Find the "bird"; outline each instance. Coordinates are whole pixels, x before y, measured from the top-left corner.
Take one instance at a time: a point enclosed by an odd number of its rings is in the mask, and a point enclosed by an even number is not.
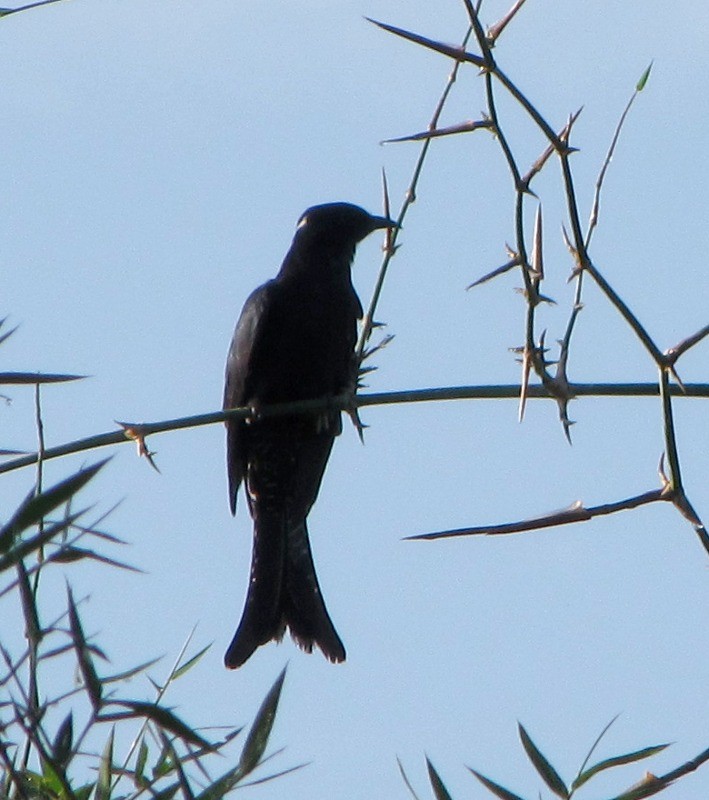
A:
[[[342,431],[341,411],[333,409],[286,415],[259,414],[263,406],[334,396],[356,389],[358,366],[355,354],[358,320],[362,318],[362,306],[352,284],[351,269],[357,244],[375,230],[397,227],[395,222],[384,216],[376,216],[351,203],[335,202],[310,207],[300,216],[292,243],[276,276],[253,291],[244,304],[231,341],[226,365],[223,408],[250,407],[249,417],[226,419],[226,452],[229,502],[232,515],[236,514],[237,494],[242,483],[253,526],[252,560],[242,619],[223,659],[227,668],[241,667],[261,645],[282,639],[287,628],[298,646],[310,653],[316,645],[332,663],[345,661],[346,650],[330,618],[318,582],[309,541],[307,517],[317,497],[334,440]]]

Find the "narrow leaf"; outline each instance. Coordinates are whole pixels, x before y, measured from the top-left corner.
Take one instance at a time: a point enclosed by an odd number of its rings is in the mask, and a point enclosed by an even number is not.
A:
[[[265,750],[274,723],[282,688],[286,673],[286,668],[284,668],[269,691],[262,703],[247,736],[240,758],[239,765],[243,771],[244,775],[249,774],[259,763]]]
[[[69,516],[54,524],[47,527],[34,537],[19,542],[0,558],[0,572],[4,571],[13,567],[30,554],[39,550],[57,536],[65,531],[81,516],[86,512],[86,508]],[[3,549],[0,545],[0,553]],[[10,541],[10,546],[14,542]]]
[[[80,671],[95,714],[100,710],[102,703],[102,684],[96,673],[80,620],[71,589],[68,585],[67,588],[70,626],[74,648],[76,652]]]
[[[652,60],[651,62],[644,72],[636,85],[636,91],[640,92],[644,89],[646,84],[648,80],[653,66]]]
[[[574,790],[580,787],[596,774],[600,772],[614,767],[636,762],[652,756],[660,752],[668,747],[670,743],[647,747],[624,755],[608,758],[598,763],[581,773],[571,786]]]
[[[116,682],[125,681],[143,672],[160,661],[159,657],[150,660],[139,665],[114,675],[108,676],[103,678],[103,683],[106,684]]]
[[[19,590],[25,623],[25,634],[29,641],[36,645],[40,642],[42,635],[42,630],[37,607],[36,597],[31,585],[29,575],[25,567],[23,560],[19,559],[17,563],[17,582]]]
[[[144,736],[142,737],[139,748],[133,777],[135,785],[139,787],[144,787],[147,783],[144,773],[149,753],[149,749]]]
[[[152,721],[162,728],[174,734],[187,742],[212,751],[214,746],[200,736],[173,713],[164,707],[151,703],[138,701],[112,700],[111,703],[131,710],[133,716],[144,717]]]
[[[579,777],[586,769],[586,767],[596,749],[608,731],[616,721],[621,714],[616,714],[604,727],[596,739],[586,755],[579,769],[577,776],[574,780],[572,786],[575,786]]]
[[[397,756],[397,762],[401,776],[406,786],[414,799],[415,800],[420,800],[413,787],[403,767],[401,760]]]
[[[39,494],[30,493],[9,521],[0,530],[0,552],[7,550],[14,539],[24,530],[37,523],[53,510],[71,498],[93,478],[109,459],[105,459],[90,467],[83,469],[46,491]]]
[[[519,734],[524,748],[534,767],[550,789],[558,796],[565,799],[569,797],[569,793],[564,783],[556,771],[533,742],[522,725],[518,723]]]
[[[165,747],[170,754],[170,758],[177,773],[183,796],[187,800],[196,800],[190,785],[181,760],[172,742],[162,729],[160,735]]]
[[[451,796],[435,768],[428,757],[426,757],[426,762],[429,778],[436,800],[452,800]]]
[[[16,326],[11,329],[0,335],[0,345],[9,338],[9,337],[15,333],[19,326]],[[4,317],[0,322],[0,328],[4,325],[7,320],[7,317]],[[0,9],[0,15],[7,12]]]
[[[115,729],[112,728],[105,746],[100,760],[98,777],[95,794],[95,800],[110,800],[113,757],[113,750]]]
[[[211,645],[208,645],[176,670],[171,677],[173,681],[185,674],[197,664],[211,647]]]
[[[71,710],[60,726],[52,746],[52,750],[53,758],[62,769],[66,769],[72,754],[73,734],[73,718]]]
[[[487,778],[483,775],[472,768],[468,768],[475,777],[490,791],[501,800],[523,800],[520,796],[515,794],[507,789]]]
[[[60,563],[72,563],[84,559],[88,559],[100,562],[109,566],[142,574],[143,570],[133,566],[97,553],[93,550],[67,545],[51,555],[45,560]]]
[[[74,794],[75,800],[89,800],[90,797],[94,789],[95,784],[91,783],[85,785],[74,790]]]
[[[217,779],[209,786],[204,789],[196,798],[196,800],[220,800],[238,784],[244,776],[242,768],[238,765],[230,769]]]

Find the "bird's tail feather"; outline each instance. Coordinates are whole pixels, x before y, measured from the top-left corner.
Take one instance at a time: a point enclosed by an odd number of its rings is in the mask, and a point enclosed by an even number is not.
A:
[[[250,577],[246,600],[240,623],[223,660],[228,668],[236,668],[244,664],[258,647],[273,639],[281,640],[284,632],[284,623],[282,611],[282,595],[287,554],[286,544],[287,538],[286,521],[282,513],[259,514],[255,521]]]
[[[230,668],[236,668],[244,664],[258,647],[273,639],[280,640],[287,625],[297,644],[309,653],[316,644],[331,662],[345,661],[345,649],[328,614],[317,579],[305,522],[289,527],[283,515],[271,514],[258,516],[255,525],[251,572],[245,607],[237,630],[225,656],[225,665]]]
[[[313,645],[317,645],[326,657],[333,662],[341,662],[345,660],[345,650],[327,611],[318,582],[312,557],[306,523],[304,522],[290,529],[288,535],[288,550],[284,589],[282,593],[283,615],[293,637],[299,646],[308,652],[312,651]]]

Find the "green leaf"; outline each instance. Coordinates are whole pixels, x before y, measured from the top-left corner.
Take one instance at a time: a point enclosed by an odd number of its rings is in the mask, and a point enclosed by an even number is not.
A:
[[[138,573],[142,573],[144,571],[130,565],[110,558],[97,553],[92,550],[66,545],[56,552],[49,556],[46,560],[57,563],[73,563],[80,560],[87,559],[93,560],[115,568],[122,569]]]
[[[518,724],[519,733],[524,749],[533,765],[539,774],[552,792],[565,800],[569,797],[569,793],[564,783],[556,771],[533,742],[522,725]]]
[[[44,519],[49,513],[72,497],[93,478],[109,459],[105,459],[90,467],[83,469],[51,488],[38,494],[33,490],[22,503],[13,516],[0,530],[0,552],[6,552],[21,532]]]
[[[113,752],[115,728],[112,728],[100,759],[98,778],[96,785],[95,796],[95,800],[110,800],[113,763]]]
[[[654,62],[651,62],[644,72],[636,85],[636,91],[639,92],[643,90],[649,78],[652,67]]]
[[[436,800],[452,800],[451,796],[435,768],[428,757],[426,757],[426,762],[429,778]]]
[[[472,768],[468,768],[471,772],[484,786],[501,800],[522,800],[522,798],[509,790],[494,782],[484,776]]]
[[[263,701],[249,731],[240,757],[239,766],[245,775],[249,774],[259,763],[265,750],[274,723],[282,688],[286,673],[285,667],[276,680]]]
[[[0,572],[13,568],[23,559],[32,553],[38,551],[54,538],[71,527],[76,520],[85,513],[85,509],[68,516],[47,527],[34,537],[19,542],[0,559]]]
[[[575,786],[579,777],[585,770],[587,765],[596,749],[611,727],[617,720],[620,714],[616,714],[604,727],[594,742],[584,759],[580,767],[577,775],[571,786]]]
[[[38,612],[35,594],[30,583],[30,579],[23,560],[19,559],[17,563],[17,581],[25,622],[25,634],[28,640],[36,645],[40,642],[42,635],[42,630]]]
[[[15,327],[4,333],[0,336],[0,345],[11,336],[15,333],[19,326],[15,326]],[[12,10],[2,8],[4,9],[0,9],[0,16],[10,12]],[[4,325],[7,320],[7,317],[5,317],[0,320],[0,328]]]
[[[397,762],[401,776],[406,786],[414,799],[415,800],[420,800],[413,787],[403,767],[401,760],[397,756]]]
[[[117,674],[102,678],[104,684],[126,681],[143,672],[160,661],[160,658],[154,658],[137,666]]]
[[[64,788],[60,777],[53,765],[49,763],[46,759],[42,759],[42,775],[40,787],[40,791],[46,792],[52,796],[62,796]]]
[[[668,747],[670,743],[647,747],[627,754],[609,758],[597,763],[579,775],[572,785],[574,790],[580,787],[596,774],[600,772],[614,767],[636,762],[652,756],[660,752]]]
[[[77,656],[80,671],[95,714],[100,710],[102,703],[102,685],[93,665],[89,647],[87,645],[83,630],[71,589],[68,585],[67,590],[69,609],[69,620],[73,643]]]
[[[152,769],[153,780],[155,781],[173,771],[174,771],[174,764],[172,763],[171,752],[167,747],[164,746],[160,752],[157,760]]]
[[[143,736],[139,747],[133,778],[134,782],[138,787],[142,787],[146,786],[148,782],[145,777],[144,773],[149,753],[149,749],[144,736]]]
[[[211,647],[211,645],[205,647],[176,670],[171,677],[171,680],[175,680],[187,673],[190,669],[196,665]]]
[[[130,716],[147,718],[163,729],[169,731],[187,742],[211,751],[215,748],[211,744],[200,736],[169,710],[153,703],[124,700],[112,700],[110,704],[120,706],[128,709],[132,712]]]
[[[75,800],[89,800],[90,796],[94,789],[95,784],[87,784],[74,790]]]
[[[73,733],[73,718],[71,710],[60,726],[52,746],[52,752],[54,760],[65,770],[72,755]]]
[[[196,800],[220,800],[235,787],[243,779],[244,775],[242,767],[238,766],[230,769],[202,791],[196,798]]]
[[[178,776],[180,786],[182,790],[183,796],[187,800],[196,800],[183,767],[182,761],[174,747],[173,743],[167,736],[163,730],[160,730],[160,736],[166,749],[170,753],[170,757],[173,763]]]

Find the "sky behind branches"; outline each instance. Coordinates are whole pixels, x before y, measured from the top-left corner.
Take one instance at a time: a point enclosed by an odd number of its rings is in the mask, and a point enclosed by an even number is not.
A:
[[[84,496],[104,510],[125,497],[106,525],[132,546],[114,554],[148,571],[140,576],[95,567],[72,570],[76,596],[89,595],[84,620],[119,670],[164,653],[163,675],[195,623],[194,650],[215,643],[196,670],[176,685],[170,703],[194,725],[246,723],[286,662],[289,668],[272,744],[287,747],[273,767],[313,761],[305,770],[251,792],[260,797],[406,797],[396,755],[425,797],[424,752],[434,761],[455,797],[485,797],[463,766],[470,765],[528,798],[540,788],[515,736],[519,719],[565,778],[571,779],[599,731],[620,712],[598,755],[606,756],[666,741],[676,743],[647,766],[659,774],[698,754],[708,743],[707,557],[688,524],[670,506],[653,506],[580,525],[506,538],[404,543],[401,537],[433,530],[523,519],[582,500],[592,506],[656,488],[663,441],[659,399],[585,399],[571,404],[573,447],[567,446],[553,403],[532,401],[520,426],[514,401],[457,402],[365,409],[365,447],[349,425],[337,443],[310,526],[321,585],[349,658],[341,667],[301,653],[289,642],[263,648],[236,674],[223,670],[222,657],[241,612],[250,555],[250,522],[242,503],[235,521],[228,514],[221,425],[150,439],[161,475],[124,445]],[[43,391],[43,412],[48,446],[113,429],[115,420],[158,420],[215,410],[221,403],[223,364],[235,320],[249,291],[276,272],[302,210],[311,204],[343,199],[380,211],[380,169],[386,168],[394,210],[402,203],[420,144],[379,145],[382,140],[425,130],[451,68],[447,59],[386,34],[364,20],[366,15],[449,43],[461,41],[468,21],[460,0],[284,3],[76,0],[0,19],[0,137],[0,259],[5,288],[1,313],[21,328],[2,348],[3,369],[76,372],[91,379]],[[528,2],[495,47],[499,65],[558,130],[583,105],[570,142],[581,150],[571,160],[583,221],[588,218],[595,181],[618,119],[642,71],[654,60],[652,76],[629,116],[607,177],[591,257],[664,350],[706,324],[709,281],[702,254],[709,248],[706,142],[709,11],[703,2]],[[510,349],[524,342],[524,306],[514,272],[467,293],[466,285],[507,260],[504,243],[514,244],[513,187],[498,146],[486,131],[434,142],[376,313],[396,339],[377,356],[371,391],[518,381],[520,370]],[[656,368],[621,319],[589,281],[571,355],[570,378],[577,381],[654,381]],[[544,209],[546,291],[558,304],[539,311],[550,345],[563,333],[573,295],[570,259],[560,236],[565,210],[558,165],[551,162],[534,184]],[[709,520],[709,451],[705,400],[677,400],[674,407],[686,489],[699,514]],[[1,408],[4,448],[33,449],[36,438],[31,390],[11,389],[12,404]],[[523,170],[547,145],[518,109],[500,93],[500,118]],[[440,124],[480,118],[485,106],[483,80],[464,67]],[[354,281],[366,306],[376,277],[381,243],[374,236],[359,247]],[[0,480],[3,509],[14,508],[32,485],[35,472],[26,469]],[[685,381],[707,381],[707,343],[682,358],[679,372]],[[665,793],[666,800],[701,800],[709,781],[701,771]],[[630,767],[597,785],[611,795],[643,777],[642,767]],[[47,464],[48,483],[106,453]],[[493,24],[508,6],[489,0],[480,16]]]

